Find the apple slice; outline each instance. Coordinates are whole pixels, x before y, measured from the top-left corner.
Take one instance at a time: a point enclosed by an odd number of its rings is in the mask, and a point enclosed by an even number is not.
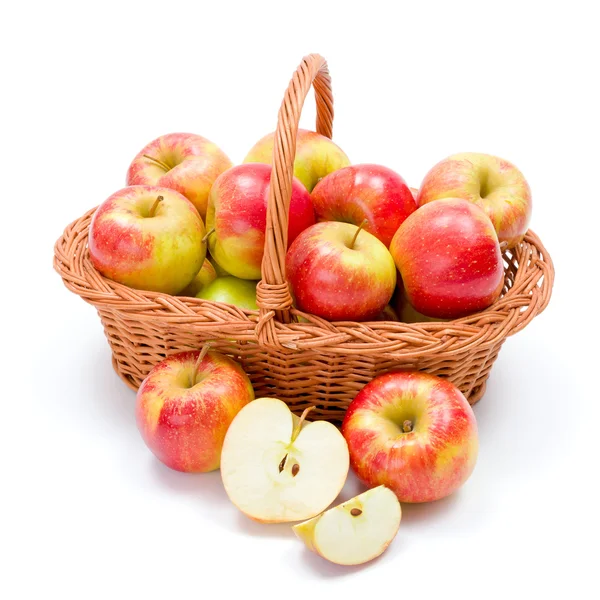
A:
[[[224,486],[231,501],[247,516],[259,522],[274,523],[304,520],[314,516],[326,509],[336,498],[344,485],[349,468],[349,455],[346,442],[338,429],[329,422],[321,421],[306,423],[305,418],[310,409],[306,410],[298,420],[283,401],[272,398],[260,398],[249,403],[236,415],[226,434],[221,455],[221,473]]]
[[[396,495],[384,486],[379,486],[363,493],[307,521],[293,526],[293,530],[309,549],[331,562],[342,565],[356,565],[365,563],[381,555],[393,540],[399,528],[401,517],[401,507]]]

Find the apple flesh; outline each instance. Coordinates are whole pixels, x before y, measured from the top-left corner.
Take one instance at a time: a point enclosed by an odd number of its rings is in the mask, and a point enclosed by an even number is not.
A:
[[[146,444],[159,460],[172,469],[187,472],[208,472],[219,468],[221,451],[226,432],[235,415],[254,398],[254,391],[248,378],[239,365],[229,358],[217,352],[206,351],[207,346],[202,352],[184,352],[169,357],[153,368],[138,390],[136,402],[136,418],[138,427]]]
[[[98,207],[91,221],[88,240],[90,257],[94,267],[106,277],[133,288],[172,294],[178,293],[189,284],[199,271],[205,259],[206,245],[203,239],[205,232],[203,222],[194,207],[184,196],[169,188],[146,186],[132,186],[117,191]]]
[[[213,266],[209,260],[205,259],[199,272],[189,285],[178,294],[184,296],[195,297],[203,288],[216,279],[217,274]]]
[[[305,522],[293,526],[293,530],[309,549],[333,563],[341,565],[356,565],[365,563],[381,555],[387,548],[397,534],[401,519],[401,506],[395,494],[385,486],[377,486]]]
[[[287,405],[280,400],[272,398],[260,398],[244,407],[233,420],[226,435],[221,456],[221,471],[224,487],[232,503],[249,517],[259,522],[272,523],[296,521],[311,518],[326,509],[336,498],[344,485],[349,467],[348,449],[345,441],[338,429],[327,421],[318,421],[305,424],[306,410],[300,420],[295,419]]]
[[[298,309],[332,321],[349,320],[357,321],[377,318],[391,299],[396,283],[396,270],[393,259],[384,244],[371,234],[351,224],[336,222],[322,222],[314,225],[300,234],[289,249],[286,258],[286,271]]]
[[[371,164],[362,164],[345,167],[330,174],[319,182],[312,192],[311,197],[318,221],[339,221],[359,225],[366,220],[365,230],[372,234],[388,248],[396,231],[406,218],[417,209],[415,199],[402,177],[387,167]]]
[[[256,281],[245,280],[230,276],[226,277],[221,277],[216,279],[201,289],[196,297],[201,299],[231,304],[244,309],[251,310],[258,310],[256,299]]]
[[[261,267],[265,242],[266,216],[271,174],[271,168],[263,164],[245,164],[234,167],[219,177],[211,188],[206,224],[209,233],[208,240],[211,256],[229,273],[239,278],[257,280],[261,278]],[[293,180],[289,211],[288,246],[305,229],[316,222],[310,195],[298,180]]]
[[[400,501],[413,503],[433,501],[450,495],[467,480],[475,466],[478,450],[478,434],[474,413],[462,393],[449,381],[421,372],[405,372],[395,371],[378,376],[363,388],[350,404],[343,422],[342,431],[349,447],[352,469],[367,486],[385,485],[395,492]]]
[[[459,318],[487,308],[500,296],[504,281],[504,268],[498,239],[492,223],[482,209],[465,200],[447,198],[424,205],[409,217],[397,231],[390,246],[390,251],[401,276],[409,303],[419,312],[430,317],[446,319]]]
[[[170,188],[179,192],[191,201],[203,219],[205,218],[209,193],[212,185],[218,176],[232,166],[231,161],[216,145],[200,135],[185,133],[171,133],[160,137],[147,144],[135,157],[127,172],[127,185],[154,185]]]
[[[337,170],[350,165],[350,161],[346,155],[331,139],[312,131],[298,129],[294,167],[294,176],[300,181],[310,193],[320,180]],[[244,159],[244,163],[257,163],[272,164],[274,141],[274,136],[272,132],[257,142]]]
[[[508,247],[513,247],[522,240],[527,230],[532,210],[532,200],[530,188],[522,173],[510,162],[491,155],[478,153],[462,153],[453,155],[437,164],[427,173],[420,187],[417,199],[419,206],[444,198],[461,198],[475,204],[483,209],[491,220],[496,230],[500,242],[506,242]]]

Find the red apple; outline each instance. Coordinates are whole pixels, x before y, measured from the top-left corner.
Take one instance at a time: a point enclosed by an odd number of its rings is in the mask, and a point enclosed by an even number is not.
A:
[[[396,231],[406,218],[415,211],[417,207],[414,197],[402,177],[387,167],[371,164],[362,164],[343,168],[328,175],[317,184],[311,196],[318,221],[338,221],[351,223],[357,226],[366,220],[365,230],[374,235],[388,247]]]
[[[133,186],[117,191],[99,206],[92,219],[88,239],[90,256],[93,266],[106,277],[133,288],[175,294],[188,285],[199,271],[205,259],[207,245],[203,242],[204,228],[202,220],[189,200],[174,190],[167,188],[147,186]]]
[[[133,160],[127,172],[127,185],[156,185],[171,188],[186,196],[194,205],[204,220],[210,188],[217,177],[232,166],[231,160],[213,143],[199,135],[187,133],[171,133],[160,137],[146,145]]]
[[[499,296],[503,288],[504,274],[502,258],[498,239],[492,223],[483,210],[468,201],[457,199],[443,199],[423,206],[410,216],[397,231],[390,246],[390,251],[400,272],[409,302],[419,312],[430,317],[451,319],[465,316],[484,309],[492,304]]]
[[[219,352],[184,352],[170,356],[153,368],[138,390],[136,404],[136,417],[138,427],[146,444],[159,460],[172,469],[188,472],[208,472],[219,468],[221,451],[226,432],[233,419],[244,406],[254,399],[253,388],[247,376],[239,365]]]
[[[360,479],[370,487],[384,485],[394,491],[401,502],[427,502],[443,498],[456,490],[468,479],[475,465],[478,452],[478,437],[475,416],[468,402],[460,391],[449,381],[421,372],[405,372],[395,371],[376,377],[359,392],[348,408],[342,427],[342,432],[348,444],[352,468]]]
[[[322,222],[314,225],[301,233],[288,250],[286,261],[286,274],[299,309],[332,321],[349,320],[368,320],[378,317],[390,300],[396,284],[396,271],[392,257],[385,246],[374,236],[351,224],[336,222]]]
[[[209,233],[208,242],[211,255],[222,268],[237,278],[257,280],[261,278],[261,266],[265,241],[266,215],[269,192],[271,169],[268,165],[250,163],[233,167],[218,178],[211,189],[206,224]],[[315,216],[310,196],[304,187],[298,180],[294,179],[292,183],[292,193],[289,211],[288,245],[292,243],[301,231],[315,223]]]
[[[434,166],[426,175],[421,185],[417,199],[419,206],[443,198],[462,198],[480,206],[490,218],[496,230],[500,242],[506,242],[511,248],[521,241],[526,233],[531,216],[532,201],[530,188],[522,173],[510,162],[491,155],[478,153],[463,153],[453,155]]]

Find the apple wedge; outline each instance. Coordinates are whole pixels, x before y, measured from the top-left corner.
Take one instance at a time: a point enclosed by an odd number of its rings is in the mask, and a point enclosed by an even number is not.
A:
[[[226,492],[233,504],[249,517],[259,522],[272,523],[298,521],[310,518],[325,510],[336,498],[344,485],[349,468],[349,455],[347,445],[339,430],[332,424],[324,421],[306,422],[305,418],[310,409],[306,410],[300,418],[295,417],[283,401],[272,398],[260,398],[249,403],[236,415],[226,434],[221,455],[221,475]]]
[[[401,517],[401,507],[396,495],[384,486],[377,486],[307,521],[293,526],[294,532],[306,545],[311,550],[329,561],[341,565],[356,565],[365,563],[381,555],[393,540],[399,528]]]

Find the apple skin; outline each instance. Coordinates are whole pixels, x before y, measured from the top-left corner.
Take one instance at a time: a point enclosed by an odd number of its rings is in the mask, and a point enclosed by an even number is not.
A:
[[[91,221],[88,240],[90,257],[95,268],[106,277],[133,288],[172,294],[178,293],[195,277],[204,262],[206,253],[206,243],[202,241],[205,232],[202,220],[192,204],[183,195],[169,188],[146,186],[131,186],[117,191],[98,207]],[[164,197],[156,208],[155,215],[150,218],[146,217],[158,196]]]
[[[359,226],[366,219],[364,230],[370,232],[388,247],[396,231],[406,218],[418,208],[411,192],[402,177],[389,168],[373,164],[361,164],[346,167],[331,173],[317,184],[311,195],[313,204],[318,221],[338,221],[350,223]]]
[[[474,469],[478,452],[478,436],[476,420],[472,409],[463,394],[449,381],[421,372],[392,371],[377,377],[364,387],[350,404],[342,426],[342,432],[349,446],[352,467],[358,478],[371,488],[382,484],[394,491],[401,502],[417,503],[438,500],[451,494],[466,481]],[[406,419],[412,422],[412,431],[405,433],[402,428]]]
[[[337,170],[350,165],[350,160],[346,155],[331,139],[309,130],[299,129],[298,131],[294,164],[294,176],[301,181],[310,193],[320,180]],[[264,137],[255,144],[244,159],[244,163],[264,163],[272,166],[272,161],[274,141],[274,134],[270,133]]]
[[[424,205],[409,217],[397,231],[389,248],[401,276],[408,300],[417,311],[429,317],[448,319],[459,318],[487,308],[498,298],[503,288],[504,268],[498,239],[492,223],[483,210],[466,200],[446,198]]]
[[[219,468],[221,451],[226,432],[232,420],[243,407],[254,399],[254,391],[248,378],[239,365],[229,358],[217,352],[209,351],[198,366],[197,375],[198,383],[190,388],[189,383],[200,352],[185,352],[173,355],[154,367],[138,390],[136,402],[136,417],[138,428],[146,444],[158,459],[172,469],[185,472],[208,472]]]
[[[127,185],[155,185],[174,189],[189,199],[204,219],[211,186],[217,177],[232,166],[230,159],[213,143],[199,135],[187,133],[172,133],[161,136],[149,143],[136,155],[127,172]],[[170,168],[168,171],[144,156],[144,154],[157,159]]]
[[[286,258],[286,274],[299,309],[332,321],[350,320],[354,321],[376,319],[385,308],[392,296],[396,283],[396,271],[392,257],[382,242],[366,231],[360,231],[356,239],[353,250],[349,247],[358,228],[348,223],[332,222],[322,222],[314,225],[300,234],[289,249]]]
[[[478,153],[462,153],[453,155],[436,164],[426,175],[419,190],[417,201],[419,206],[444,198],[463,198],[481,207],[491,220],[496,230],[500,242],[505,242],[512,248],[522,240],[527,230],[532,211],[532,200],[530,188],[522,173],[510,162],[491,155]]]
[[[217,278],[217,274],[214,267],[210,261],[206,258],[200,270],[196,276],[186,288],[178,294],[182,296],[194,297],[206,286]]]
[[[231,276],[219,277],[201,289],[196,297],[207,300],[231,304],[247,310],[259,310],[256,301],[256,290],[257,282],[248,280],[241,279]]]
[[[264,250],[267,208],[270,184],[271,168],[266,164],[249,163],[234,167],[221,175],[215,182],[211,190],[207,213],[206,226],[209,232],[214,228],[208,239],[211,256],[229,273],[237,278],[256,280],[261,278],[261,266]],[[294,179],[292,183],[292,194],[290,202],[288,234],[288,247],[300,232],[315,223],[314,209],[309,194],[299,181]]]
[[[392,303],[398,321],[405,323],[441,322],[446,321],[446,319],[442,319],[426,316],[416,310],[410,303],[407,298],[401,279],[397,286]]]

